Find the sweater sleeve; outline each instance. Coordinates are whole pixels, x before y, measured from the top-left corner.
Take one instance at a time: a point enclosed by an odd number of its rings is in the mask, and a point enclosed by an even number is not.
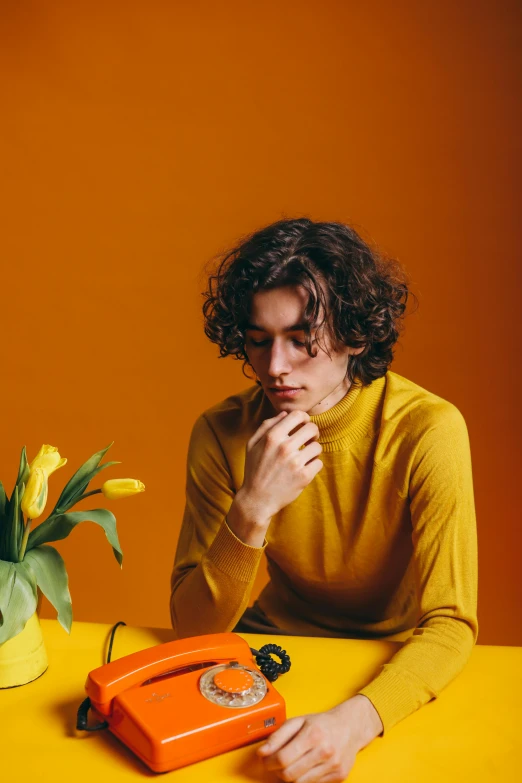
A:
[[[224,452],[206,416],[202,414],[194,424],[189,441],[186,476],[186,503],[171,576],[170,610],[172,625],[178,638],[232,630],[247,607],[257,571],[266,543],[261,547],[252,547],[239,540],[227,525],[226,517],[235,496],[231,475]]]
[[[413,634],[367,686],[358,691],[370,699],[380,716],[385,733],[395,724],[438,695],[445,686],[460,673],[468,660],[478,635],[477,606],[477,539],[470,448],[466,424],[459,410],[447,402],[433,423],[426,427],[414,446],[409,483],[409,498],[412,527],[413,561],[419,608],[419,617]]]

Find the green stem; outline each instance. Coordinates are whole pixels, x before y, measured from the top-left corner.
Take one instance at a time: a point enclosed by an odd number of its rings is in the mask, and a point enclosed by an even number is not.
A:
[[[46,522],[55,517],[65,513],[77,503],[87,497],[102,492],[101,488],[91,491],[84,494],[79,498],[75,499],[63,508],[63,509],[56,506],[55,507],[49,517],[45,520]]]
[[[28,519],[26,523],[22,540],[19,555],[19,563],[23,560],[25,554],[27,543],[28,538],[32,522],[32,519]]]
[[[82,495],[76,502],[78,502],[89,496],[99,493],[103,492],[102,491],[101,489],[96,489]]]

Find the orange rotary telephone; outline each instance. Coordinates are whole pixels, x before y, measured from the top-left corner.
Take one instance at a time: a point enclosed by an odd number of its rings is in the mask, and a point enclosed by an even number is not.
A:
[[[264,645],[260,651],[251,649],[243,639],[234,633],[220,633],[180,639],[137,652],[110,662],[113,637],[118,623],[112,630],[107,663],[89,673],[85,686],[88,696],[78,710],[77,728],[90,731],[107,728],[123,742],[154,772],[166,772],[267,737],[286,720],[285,702],[270,683],[290,669],[290,660],[285,651],[273,644]],[[89,707],[102,722],[92,726],[86,725]],[[281,658],[281,664],[270,657],[272,653]],[[253,655],[261,670],[255,668]]]

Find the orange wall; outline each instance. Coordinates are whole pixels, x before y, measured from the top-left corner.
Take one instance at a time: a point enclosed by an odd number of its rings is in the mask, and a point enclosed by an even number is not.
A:
[[[233,358],[222,361],[202,330],[202,265],[242,234],[285,215],[347,221],[405,265],[421,304],[408,321],[392,369],[456,404],[465,416],[471,438],[479,538],[479,643],[522,645],[520,470],[520,108],[520,7],[516,0],[320,2],[107,2],[103,3],[12,0],[2,4],[0,67],[8,89],[2,100],[1,306],[0,317],[2,348],[0,475],[10,493],[24,443],[31,460],[42,443],[56,444],[70,463],[51,479],[50,502],[54,502],[67,478],[88,456],[115,440],[106,458],[124,462],[101,475],[140,477],[148,488],[143,496],[105,504],[116,513],[125,562],[121,572],[99,527],[85,523],[57,546],[67,562],[75,619],[167,627],[170,572],[183,509],[186,449],[192,423],[203,409],[250,384]],[[45,601],[42,616],[56,616]]]

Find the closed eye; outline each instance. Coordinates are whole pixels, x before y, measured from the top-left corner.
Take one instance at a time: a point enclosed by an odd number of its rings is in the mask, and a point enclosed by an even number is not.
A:
[[[256,341],[251,338],[250,339],[251,344],[257,347],[260,347],[265,345],[270,341],[268,340],[260,341]],[[302,347],[305,346],[305,343],[301,342],[296,339],[293,339],[292,342],[297,345]]]

